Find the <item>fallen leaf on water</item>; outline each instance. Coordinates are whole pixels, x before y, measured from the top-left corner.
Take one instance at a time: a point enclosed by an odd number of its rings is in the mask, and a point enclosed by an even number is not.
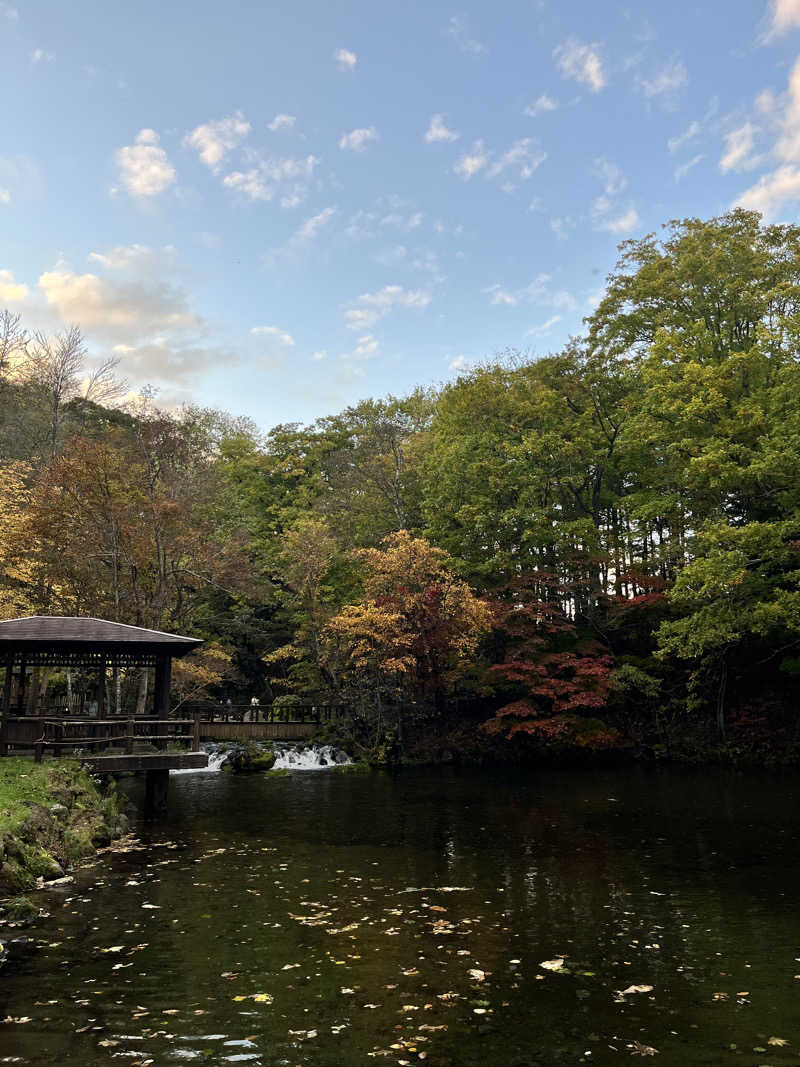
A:
[[[480,982],[484,981],[486,977],[486,973],[483,969],[473,968],[468,970],[468,975],[476,981]]]
[[[555,958],[555,959],[544,961],[539,964],[540,968],[550,971],[560,971],[564,969],[564,958]]]
[[[637,993],[645,993],[653,991],[653,985],[631,985],[622,991],[622,995],[625,995]]]
[[[789,1043],[787,1039],[776,1037],[770,1037],[767,1043],[772,1046],[783,1047],[788,1045]]]

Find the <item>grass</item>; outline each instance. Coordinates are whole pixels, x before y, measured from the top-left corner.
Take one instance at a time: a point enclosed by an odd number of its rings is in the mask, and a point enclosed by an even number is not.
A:
[[[32,759],[21,757],[6,757],[0,760],[0,831],[13,829],[20,824],[28,813],[26,802],[32,802],[47,806],[53,803],[52,790],[57,783],[53,781],[52,770],[45,764],[35,764]]]

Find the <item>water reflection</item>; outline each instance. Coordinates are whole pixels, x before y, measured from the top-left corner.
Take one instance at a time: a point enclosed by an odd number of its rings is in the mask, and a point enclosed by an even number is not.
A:
[[[175,781],[168,823],[143,829],[141,850],[117,853],[50,900],[51,918],[35,931],[39,948],[9,964],[3,977],[3,1012],[13,1020],[0,1026],[1,1055],[25,1063],[183,1062],[284,1064],[419,1063],[492,1066],[617,1061],[622,1057],[658,1055],[659,1064],[797,1063],[800,1044],[795,1003],[800,981],[800,923],[795,906],[798,890],[796,782],[723,773],[625,770],[612,772],[486,774],[428,771],[382,774],[325,773],[237,778],[223,774],[182,776]]]

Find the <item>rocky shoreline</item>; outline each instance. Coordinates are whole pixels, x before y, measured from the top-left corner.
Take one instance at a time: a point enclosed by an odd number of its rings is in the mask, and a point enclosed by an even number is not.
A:
[[[66,878],[71,868],[128,831],[128,818],[121,810],[114,784],[101,784],[76,762],[61,761],[57,764],[35,764],[26,758],[4,759],[0,781],[0,905],[4,921],[18,924],[36,916],[38,909],[26,896],[30,892]]]

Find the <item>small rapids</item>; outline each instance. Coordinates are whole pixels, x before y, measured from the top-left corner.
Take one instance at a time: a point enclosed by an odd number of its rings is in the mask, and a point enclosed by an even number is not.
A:
[[[333,746],[313,744],[309,746],[277,742],[272,746],[277,758],[273,769],[284,769],[300,771],[313,771],[326,769],[332,766],[350,765],[352,761],[344,751]],[[202,749],[208,754],[208,767],[200,769],[173,770],[169,773],[179,775],[218,772],[223,769],[230,756],[236,749],[236,745],[209,742],[202,745]]]

